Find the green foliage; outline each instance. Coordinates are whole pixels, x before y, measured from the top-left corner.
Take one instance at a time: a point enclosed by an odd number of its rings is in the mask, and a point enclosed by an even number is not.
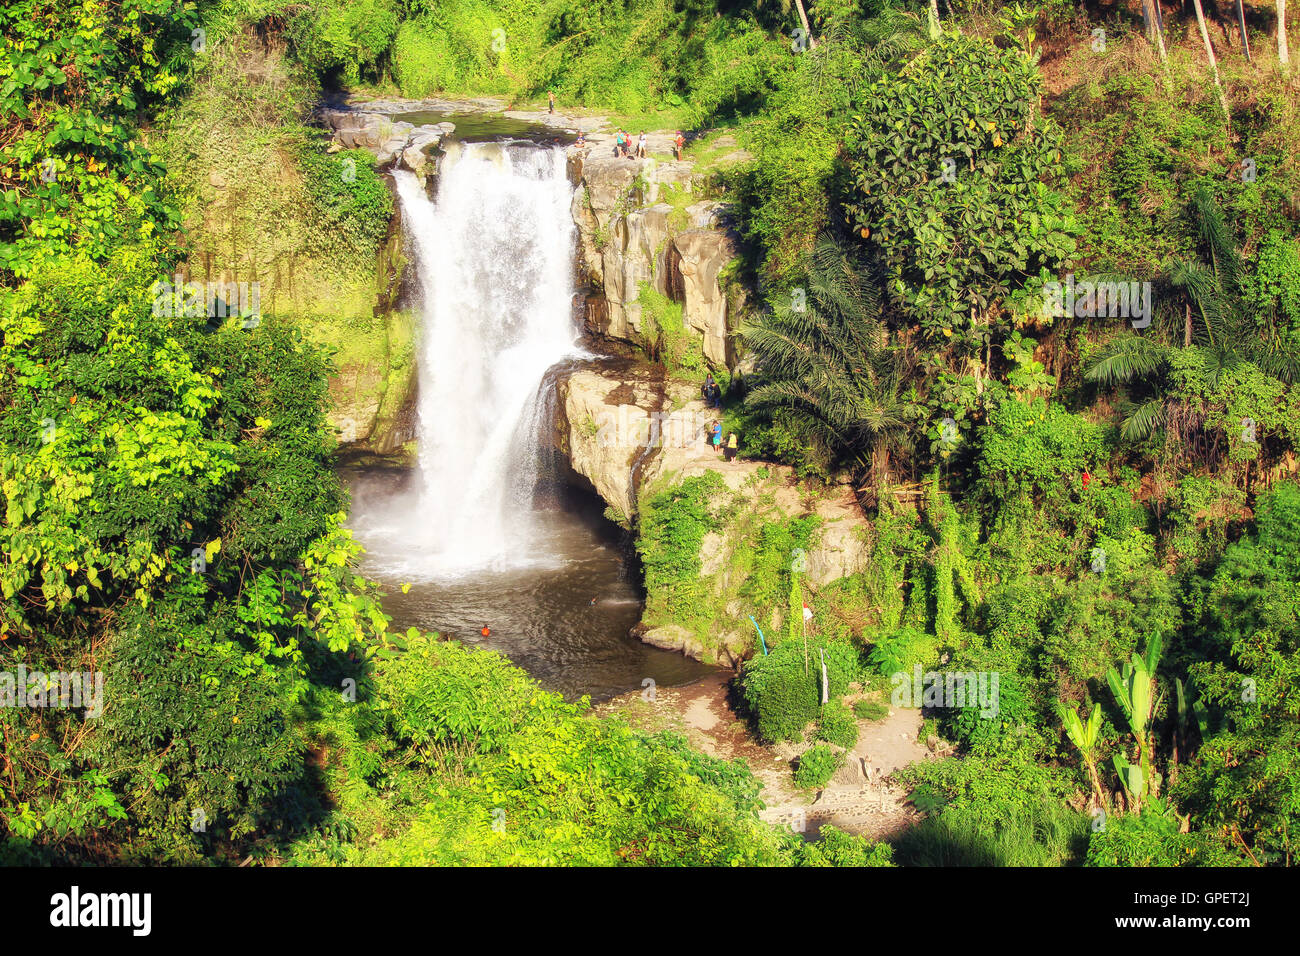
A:
[[[868,656],[869,663],[881,674],[888,677],[900,673],[910,675],[915,665],[919,664],[924,668],[937,663],[939,655],[939,642],[935,636],[913,628],[905,627],[891,633],[878,635]]]
[[[963,707],[946,712],[947,720],[941,722],[951,738],[963,744],[969,752],[983,752],[1014,746],[1012,739],[1030,731],[1038,721],[1033,698],[1026,688],[1024,679],[1014,672],[998,669],[995,703],[996,712],[990,713],[977,701],[970,701]],[[960,673],[990,673],[983,660],[977,659],[952,664],[950,668]],[[992,689],[990,676],[988,686]]]
[[[837,700],[831,700],[823,708],[818,723],[816,736],[818,740],[825,741],[847,750],[852,748],[858,741],[858,731],[853,711]]]
[[[1192,810],[1205,830],[1249,847],[1257,861],[1280,863],[1294,856],[1298,806],[1295,783],[1300,777],[1300,734],[1295,696],[1288,689],[1296,685],[1300,645],[1300,602],[1294,582],[1300,578],[1300,486],[1286,481],[1258,499],[1255,533],[1230,546],[1210,579],[1195,593],[1196,636],[1204,658],[1188,668],[1211,715],[1210,728],[1194,763],[1183,769],[1172,792],[1184,808]]]
[[[823,520],[815,514],[801,517],[764,522],[759,529],[752,562],[740,593],[760,611],[769,612],[774,608],[787,605],[793,578],[801,559],[812,547]],[[801,617],[803,604],[801,595],[797,603]]]
[[[821,697],[821,654],[825,655],[830,699],[839,699],[847,690],[849,684],[862,678],[862,667],[859,652],[850,642],[839,640],[824,641],[809,636],[806,661],[803,640],[785,640],[778,644],[765,656],[755,656],[743,664],[739,677],[740,694],[754,719],[759,736],[765,741],[800,740],[806,726],[818,717]]]
[[[762,275],[780,285],[798,282],[798,275],[820,236],[838,218],[835,203],[843,189],[844,169],[838,151],[855,102],[871,78],[881,75],[887,64],[915,50],[921,39],[916,22],[889,10],[877,20],[858,23],[869,36],[852,36],[839,31],[832,41],[802,53],[775,77],[773,90],[758,113],[745,128],[745,144],[755,155],[755,161],[733,176],[740,197],[745,233],[762,251]]]
[[[879,702],[864,699],[856,702],[853,707],[852,712],[856,719],[872,721],[879,720],[888,715],[889,709],[887,705]]]
[[[397,30],[398,17],[393,0],[319,0],[301,9],[289,22],[287,33],[293,43],[298,57],[307,67],[318,73],[338,72],[343,82],[354,86],[365,73],[372,71],[379,57],[384,53]]]
[[[981,430],[977,463],[979,487],[991,499],[1004,499],[1027,493],[1040,500],[1051,492],[1072,488],[1083,470],[1095,469],[1106,453],[1100,429],[1082,417],[1041,399],[1027,401],[1009,400],[1000,403],[990,412],[987,427]]]
[[[862,867],[886,867],[893,866],[892,858],[893,854],[892,847],[885,843],[875,843],[863,837],[850,835],[831,825],[822,826],[817,841],[808,842],[802,849],[800,863],[805,866]]]
[[[369,265],[387,235],[393,211],[393,200],[385,181],[375,172],[373,156],[365,149],[346,150],[331,156],[307,148],[299,153],[299,162],[303,170],[305,186],[316,208],[318,224],[311,238],[317,248],[312,250],[333,260],[350,259]]]
[[[948,32],[898,75],[877,80],[865,91],[846,138],[854,193],[846,208],[856,231],[878,251],[886,269],[888,293],[904,315],[935,337],[953,335],[977,325],[975,316],[995,313],[998,301],[1030,278],[1055,271],[1074,251],[1074,223],[1062,197],[1048,186],[1061,177],[1059,129],[1035,115],[1041,82],[1031,60],[1017,49],[1001,50],[988,40]]]
[[[683,320],[683,305],[670,299],[645,282],[638,284],[637,300],[642,304],[643,334],[649,343],[649,353],[653,359],[662,362],[670,372],[690,377],[700,376],[707,370],[699,339],[687,332]]]
[[[794,777],[795,785],[802,789],[818,789],[825,786],[837,770],[844,765],[845,757],[843,751],[837,750],[824,743],[817,743],[802,754],[799,758]]]
[[[700,603],[707,600],[700,581],[700,548],[705,535],[713,528],[716,520],[716,501],[725,491],[725,485],[718,472],[710,471],[702,475],[690,478],[651,497],[642,503],[636,546],[642,562],[647,590],[666,615],[691,619],[698,613]]]
[[[1094,828],[1088,839],[1086,865],[1096,867],[1214,867],[1246,865],[1246,861],[1238,854],[1201,834],[1179,832],[1177,818],[1167,809],[1153,808],[1138,813],[1105,817],[1105,825]]]
[[[135,134],[133,119],[137,111],[156,104],[180,83],[183,63],[191,56],[190,31],[197,24],[193,7],[178,6],[169,0],[126,0],[110,5],[71,6],[56,0],[13,0],[0,9],[0,278],[29,275],[42,254],[67,255],[74,249],[100,260],[121,240],[172,231],[179,220],[160,181],[162,166]]]
[[[797,840],[757,821],[759,784],[740,761],[728,763],[691,751],[679,736],[638,734],[617,721],[591,717],[584,704],[568,704],[495,654],[411,636],[408,653],[377,665],[375,713],[396,746],[381,767],[355,768],[367,775],[353,787],[351,814],[360,816],[359,807],[392,803],[379,821],[394,820],[397,829],[347,841],[341,848],[343,861],[365,864],[524,865],[756,865],[794,862]],[[316,862],[318,851],[305,844],[301,862]],[[414,809],[401,807],[408,794],[419,798]]]
[[[1022,747],[992,755],[916,763],[900,772],[903,779],[921,791],[932,793],[942,801],[925,820],[899,837],[894,843],[895,859],[903,866],[1066,866],[1081,859],[1086,849],[1089,817],[1062,805],[1068,787],[1058,772],[1035,761],[1035,752]]]

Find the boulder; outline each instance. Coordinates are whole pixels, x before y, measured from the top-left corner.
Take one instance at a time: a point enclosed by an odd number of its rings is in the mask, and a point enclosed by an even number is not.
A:
[[[684,296],[683,321],[703,338],[703,355],[715,365],[730,366],[727,297],[717,279],[722,269],[735,255],[735,247],[727,232],[696,228],[673,237],[673,247],[677,257],[677,267],[682,280]]]

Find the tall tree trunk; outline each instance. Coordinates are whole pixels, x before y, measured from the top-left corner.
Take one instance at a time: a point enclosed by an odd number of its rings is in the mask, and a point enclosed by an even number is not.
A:
[[[813,37],[802,0],[795,0],[796,7],[809,45],[809,49],[816,49],[816,43]]]
[[[1148,38],[1155,43],[1163,66],[1167,63],[1167,53],[1163,38],[1162,19],[1159,6],[1159,0],[1142,0],[1141,8]]]
[[[1289,70],[1289,55],[1286,30],[1286,0],[1276,0],[1277,18],[1277,34],[1278,56],[1284,70]]]
[[[929,33],[932,40],[937,39],[940,32],[940,17],[939,13],[938,0],[930,0],[930,10]]]
[[[1209,36],[1202,5],[1201,0],[1193,0],[1199,28],[1207,54],[1218,96],[1219,102],[1225,113],[1229,114],[1229,108],[1218,73],[1217,62]]]
[[[1244,54],[1247,61],[1251,61],[1251,57],[1244,14],[1243,0],[1236,0],[1236,4],[1239,28],[1241,33],[1241,42]]]

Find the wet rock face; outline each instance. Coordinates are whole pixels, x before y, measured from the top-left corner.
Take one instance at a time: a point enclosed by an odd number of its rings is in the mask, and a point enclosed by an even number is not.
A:
[[[737,251],[737,239],[727,226],[725,204],[703,200],[681,207],[681,195],[696,190],[699,178],[693,162],[655,158],[672,154],[672,134],[663,130],[647,133],[648,158],[634,159],[614,155],[614,132],[600,131],[590,119],[569,123],[589,128],[586,148],[568,147],[569,178],[576,185],[572,211],[579,234],[579,271],[587,278],[595,306],[587,309],[590,331],[642,347],[649,345],[639,294],[642,282],[683,306],[683,326],[710,364],[733,369],[737,359],[733,336],[744,300],[729,295],[719,277]],[[338,148],[361,148],[372,152],[380,166],[396,166],[425,176],[433,172],[434,159],[456,127],[448,122],[415,126],[392,118],[392,113],[430,104],[377,101],[350,108],[325,109],[319,114]],[[563,117],[505,111],[499,115],[542,123],[568,123]],[[431,104],[448,108],[500,111],[502,104],[486,101],[481,104]],[[675,191],[677,206],[665,201],[670,186]]]
[[[443,123],[417,126],[403,121],[394,122],[386,113],[349,109],[329,109],[321,111],[321,121],[334,132],[333,141],[341,148],[363,148],[374,154],[379,165],[386,166],[396,163],[402,168],[419,173],[425,170],[442,141],[455,128],[452,123]]]
[[[706,441],[707,427],[717,413],[702,402],[695,385],[664,379],[649,366],[623,363],[570,369],[556,379],[559,398],[555,441],[583,483],[595,491],[627,527],[635,528],[644,497],[710,471],[717,472],[731,497],[729,512],[757,519],[722,523],[705,533],[700,546],[700,578],[707,581],[716,605],[726,609],[726,624],[710,634],[696,633],[676,622],[656,621],[636,631],[641,640],[697,658],[728,663],[740,662],[753,648],[754,631],[744,612],[749,603],[742,597],[743,579],[733,558],[759,546],[756,529],[764,523],[816,514],[821,520],[816,536],[798,560],[806,581],[815,588],[866,570],[870,559],[868,523],[847,486],[811,496],[788,466],[739,460],[726,463]],[[780,626],[780,620],[762,621],[762,627]]]
[[[587,150],[570,147],[571,163],[578,187],[573,206],[584,269],[604,302],[592,331],[645,346],[639,291],[642,282],[682,305],[685,329],[696,339],[706,360],[716,366],[734,367],[736,356],[731,334],[739,323],[735,302],[730,301],[720,279],[724,266],[737,255],[737,239],[727,226],[725,204],[703,200],[678,209],[662,200],[664,184],[690,191],[695,187],[691,163],[615,157],[601,137],[593,137]]]

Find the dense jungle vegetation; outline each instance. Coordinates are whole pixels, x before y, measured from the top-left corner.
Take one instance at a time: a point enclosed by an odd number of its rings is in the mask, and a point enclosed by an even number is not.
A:
[[[1300,822],[1300,465],[1300,89],[1276,3],[1243,7],[1252,56],[1243,55],[1234,5],[1067,4],[639,0],[10,0],[0,11],[0,654],[1,670],[104,672],[105,712],[0,707],[0,862],[937,865],[1290,865]],[[830,830],[815,844],[757,819],[759,784],[746,767],[693,752],[678,735],[644,733],[550,693],[502,657],[388,625],[377,588],[359,575],[326,415],[332,354],[311,328],[369,322],[375,259],[384,257],[392,199],[366,153],[330,153],[309,112],[326,94],[360,89],[409,97],[494,94],[537,105],[546,95],[654,129],[731,129],[753,159],[718,176],[746,244],[741,272],[758,302],[742,335],[750,370],[728,389],[726,417],[752,457],[794,465],[810,484],[851,479],[872,524],[872,570],[809,596],[784,558],[816,531],[803,523],[770,530],[747,592],[756,609],[812,602],[835,693],[918,665],[1001,674],[998,719],[965,708],[927,708],[927,730],[957,743],[958,755],[906,771],[926,820],[889,846]],[[737,682],[763,740],[797,739],[816,720],[821,741],[799,772],[823,783],[854,724],[835,706],[821,713],[792,634],[743,668]],[[685,615],[716,490],[705,475],[646,503],[639,535],[651,604]],[[257,274],[290,256],[296,276],[254,322],[208,320],[157,307],[156,282],[208,256]],[[1115,282],[1147,284],[1146,308],[1116,315],[1095,288]],[[195,201],[239,189],[214,218]]]

